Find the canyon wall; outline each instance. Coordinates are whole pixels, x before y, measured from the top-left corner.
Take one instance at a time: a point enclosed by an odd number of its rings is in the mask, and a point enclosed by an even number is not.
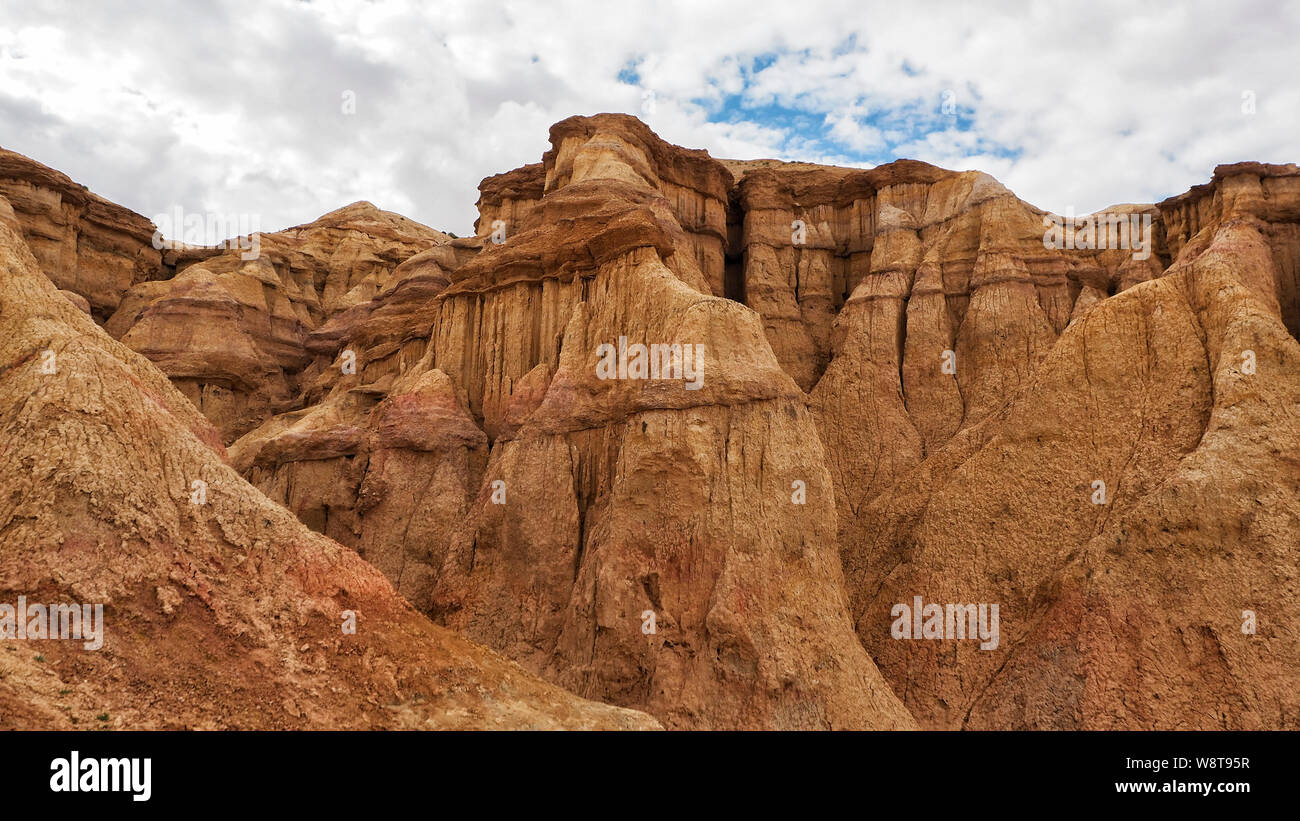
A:
[[[325,532],[357,548],[435,618],[582,695],[644,709],[674,727],[907,727],[913,724],[851,632],[836,546],[833,495],[812,417],[798,388],[781,369],[753,312],[722,296],[729,172],[703,154],[669,147],[631,118],[604,116],[557,123],[544,163],[484,181],[477,254],[429,260],[447,284],[418,311],[396,312],[382,294],[335,343],[358,356],[355,375],[334,367],[335,383],[316,408],[275,419],[234,443],[231,458],[257,485],[301,513],[328,498]],[[686,380],[602,380],[595,375],[599,347],[634,343],[682,346],[703,372],[697,391]],[[452,438],[397,435],[389,420],[399,417],[427,431],[435,406]],[[795,482],[808,487],[808,503],[792,501]],[[454,528],[434,519],[433,510],[461,519]]]
[[[102,607],[101,647],[65,640],[6,641],[0,656],[0,726],[7,728],[321,728],[654,728],[649,716],[581,700],[528,674],[514,664],[427,621],[356,553],[314,533],[245,482],[228,464],[218,433],[159,369],[115,340],[58,292],[9,219],[0,222],[0,414],[0,598],[9,607],[15,602]]]
[[[1025,203],[988,175],[903,160],[866,170],[766,161],[723,161],[663,142],[635,117],[600,115],[557,122],[542,161],[482,181],[476,237],[457,239],[362,203],[263,239],[260,255],[168,245],[153,266],[145,228],[132,214],[90,218],[92,196],[30,167],[4,184],[25,194],[0,219],[19,230],[72,313],[81,299],[111,335],[150,359],[213,427],[197,425],[212,448],[229,447],[229,467],[331,544],[352,549],[422,613],[577,695],[646,712],[674,728],[1294,728],[1298,721],[1294,595],[1300,516],[1296,451],[1300,312],[1300,169],[1249,162],[1216,168],[1210,182],[1158,204],[1112,206],[1090,242],[1044,243],[1060,218]],[[968,635],[899,635],[898,605],[997,605],[1000,635],[989,650]],[[115,248],[109,259],[67,257],[77,245]],[[1115,247],[1118,224],[1136,229],[1137,247]],[[637,372],[643,344],[655,367]]]
[[[124,293],[134,285],[166,276],[161,252],[153,247],[154,226],[149,220],[94,194],[65,175],[10,151],[0,148],[0,222],[8,216],[43,271],[60,289],[80,295],[100,322],[115,310]]]

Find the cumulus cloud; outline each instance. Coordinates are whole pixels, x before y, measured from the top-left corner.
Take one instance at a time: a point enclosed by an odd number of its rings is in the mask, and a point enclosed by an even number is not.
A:
[[[540,158],[550,124],[572,114],[621,111],[639,115],[667,140],[724,156],[870,165],[906,155],[952,168],[985,170],[1036,206],[1082,213],[1120,202],[1155,201],[1207,180],[1215,164],[1243,160],[1296,162],[1300,94],[1292,78],[1300,9],[1273,2],[1150,4],[1124,2],[967,4],[820,2],[617,3],[570,0],[535,5],[495,0],[469,2],[236,0],[145,6],[132,1],[30,3],[0,0],[0,145],[33,157],[146,216],[181,208],[230,214],[257,214],[265,231],[305,222],[359,198],[460,235],[470,232],[479,179]]]

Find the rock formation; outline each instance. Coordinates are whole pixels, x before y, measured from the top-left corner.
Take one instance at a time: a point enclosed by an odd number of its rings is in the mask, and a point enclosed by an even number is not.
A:
[[[1294,621],[1300,477],[1292,456],[1300,379],[1300,349],[1284,318],[1295,317],[1296,221],[1300,216],[1300,175],[1295,167],[1248,165],[1217,168],[1213,185],[1159,204],[1174,264],[1158,279],[1096,302],[1071,321],[1018,392],[984,420],[969,426],[861,512],[841,543],[859,634],[922,724],[943,727],[1142,729],[1254,729],[1294,727],[1300,714],[1294,679],[1300,640]],[[1004,628],[999,652],[891,639],[889,607],[920,593],[935,601],[1000,602]]]
[[[671,727],[907,727],[913,724],[851,632],[836,548],[833,496],[807,401],[775,360],[755,314],[722,295],[729,172],[704,154],[668,146],[632,118],[605,116],[557,123],[544,163],[484,181],[478,237],[408,261],[410,279],[446,283],[418,309],[397,304],[398,291],[380,295],[315,334],[356,357],[356,374],[332,367],[333,384],[318,405],[272,420],[232,445],[232,461],[263,490],[384,569],[412,600],[448,624],[582,695],[649,711]],[[698,366],[702,380],[692,388],[688,379],[600,379],[597,372],[600,345],[676,345],[682,367]],[[792,502],[794,484],[806,486],[807,502]]]
[[[526,674],[519,667],[432,624],[399,596],[382,575],[347,549],[311,531],[246,483],[227,463],[216,430],[149,361],[116,342],[54,288],[20,236],[6,222],[0,229],[0,441],[0,600],[11,607],[20,597],[43,606],[90,603],[103,606],[102,647],[90,651],[78,640],[15,641],[11,632],[0,648],[0,728],[650,728],[655,722],[642,714],[584,701]],[[354,617],[355,633],[343,628]]]
[[[310,385],[323,364],[306,345],[309,335],[331,315],[365,301],[390,285],[396,268],[409,257],[448,236],[366,203],[358,203],[328,214],[311,224],[260,236],[259,241],[212,256],[175,251],[175,275],[164,281],[143,283],[128,290],[106,326],[111,333],[155,363],[217,427],[227,443],[275,414],[298,406],[305,385]]]
[[[62,174],[11,151],[0,149],[0,223],[6,222],[21,235],[43,272],[60,288],[82,296],[101,322],[110,315],[132,285],[165,277],[161,252],[152,245],[155,228],[147,219],[91,193]]]
[[[901,160],[868,171],[772,161],[725,161],[665,143],[633,117],[601,115],[557,122],[542,161],[482,181],[476,237],[458,240],[362,203],[262,239],[259,255],[174,245],[151,257],[152,226],[22,157],[0,154],[0,183],[17,198],[0,220],[21,234],[56,287],[41,308],[91,332],[89,314],[169,376],[180,394],[147,388],[166,414],[207,443],[203,464],[238,486],[241,509],[200,528],[179,511],[162,521],[133,509],[83,539],[132,543],[141,563],[160,546],[210,557],[213,538],[249,551],[263,515],[309,554],[361,575],[373,564],[418,611],[579,696],[644,711],[675,728],[1296,728],[1300,641],[1292,619],[1300,528],[1295,411],[1300,394],[1300,169],[1252,162],[1216,168],[1212,182],[1158,204],[1116,206],[1064,233],[1069,220],[1026,204],[988,175]],[[115,462],[52,472],[83,495],[60,503],[78,512],[126,493],[180,497],[189,463],[172,456],[148,468],[169,486],[106,481]],[[567,721],[635,724],[637,714],[603,712],[547,689]],[[58,416],[6,417],[6,433],[54,427],[52,443],[89,436]],[[137,396],[154,371],[134,358],[95,388]],[[1000,614],[996,641],[976,640],[964,606]],[[404,629],[440,637],[384,588],[380,597]],[[231,628],[271,645],[279,627],[260,612]],[[286,603],[341,597],[274,586]],[[255,590],[226,554],[219,573]],[[3,475],[29,476],[27,462],[9,461]],[[258,546],[267,564],[285,547]],[[457,659],[484,652],[459,642]]]

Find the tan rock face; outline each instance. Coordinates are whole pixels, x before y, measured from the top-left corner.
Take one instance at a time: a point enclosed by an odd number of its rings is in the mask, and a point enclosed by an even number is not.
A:
[[[0,503],[0,597],[6,602],[103,604],[102,648],[92,651],[73,641],[7,642],[0,659],[0,726],[7,728],[131,727],[256,728],[653,727],[648,716],[581,700],[529,675],[513,664],[428,622],[394,591],[382,575],[350,551],[312,532],[247,484],[224,461],[217,433],[157,368],[110,337],[54,288],[16,231],[0,224],[0,425],[0,471],[6,488]],[[402,429],[399,409],[388,417],[389,426]],[[354,634],[342,629],[351,614],[357,620]],[[436,395],[437,385],[416,387]]]
[[[684,232],[687,255],[707,277],[708,293],[724,295],[723,265],[728,238],[727,205],[733,178],[729,171],[703,151],[689,150],[666,144],[636,118],[611,116],[571,117],[551,127],[551,147],[541,162],[484,180],[480,188],[478,234],[487,236],[495,223],[503,223],[509,235],[581,214],[593,198],[574,196],[547,199],[544,211],[535,207],[547,194],[580,184],[591,179],[600,181],[594,186],[585,186],[599,200],[604,200],[603,189],[612,183],[623,183],[633,191],[654,190],[658,207],[667,209],[678,231]]]
[[[142,277],[121,292],[107,330],[154,361],[218,432],[185,404],[185,422],[216,448],[225,440],[233,469],[323,537],[305,537],[333,557],[359,554],[422,612],[580,696],[647,711],[668,727],[1293,728],[1300,722],[1295,598],[1299,520],[1294,411],[1300,391],[1300,172],[1293,166],[1221,165],[1210,183],[1156,205],[1118,205],[1104,213],[1149,231],[1138,249],[1048,243],[1054,217],[1021,201],[990,177],[903,160],[866,171],[770,161],[721,161],[664,143],[633,117],[599,114],[556,123],[543,161],[483,180],[476,237],[456,240],[360,204],[264,239],[258,261],[195,247],[168,250],[160,277]],[[30,232],[32,207],[3,207],[0,222]],[[166,531],[169,550],[199,537],[179,525]]]
[[[401,288],[388,311],[430,296],[426,280],[411,267],[398,275],[397,266],[418,254],[442,260],[435,248],[452,237],[362,201],[330,213],[310,224],[277,232],[232,239],[230,248],[189,246],[156,235],[156,227],[146,218],[96,196],[62,174],[18,154],[0,149],[0,219],[24,237],[41,270],[76,302],[85,300],[93,317],[114,336],[158,365],[215,426],[227,444],[276,413],[301,407],[320,396],[307,393],[329,360],[318,361],[312,334],[336,316],[366,303],[381,292]]]
[[[355,377],[333,369],[320,410],[274,419],[233,445],[233,459],[261,488],[305,517],[324,498],[344,500],[323,528],[421,591],[431,582],[431,609],[441,620],[582,695],[646,709],[672,727],[911,727],[914,722],[880,677],[850,629],[835,542],[833,496],[813,421],[801,392],[780,368],[753,312],[714,293],[723,290],[728,172],[701,153],[668,147],[631,118],[604,116],[560,122],[542,164],[484,182],[477,244],[458,243],[472,253],[409,262],[431,285],[441,276],[447,284],[425,307],[398,310],[396,289],[341,317],[328,330],[337,349],[358,351]],[[617,346],[678,345],[680,378],[601,379],[601,345]],[[418,443],[390,420],[422,420],[427,407],[442,408],[438,428],[457,432],[451,442]],[[302,459],[277,455],[303,442]]]
[[[308,343],[310,335],[332,317],[399,283],[396,270],[401,263],[450,237],[365,203],[357,203],[326,215],[312,224],[261,236],[257,244],[212,254],[202,249],[178,249],[167,253],[179,271],[166,282],[147,282],[129,290],[105,327],[130,347],[153,360],[214,424],[228,443],[276,413],[303,406],[305,393],[328,361],[318,360]]]
[[[1277,195],[1267,206],[1241,197],[1215,213],[1204,210],[1195,236],[1175,222],[1167,236],[1183,250],[1165,276],[1094,304],[1073,321],[1003,407],[960,433],[874,501],[842,531],[846,576],[860,636],[922,724],[939,727],[1095,728],[1275,728],[1296,726],[1295,664],[1300,647],[1292,615],[1296,578],[1297,466],[1287,454],[1296,436],[1289,416],[1300,387],[1295,359],[1300,350],[1283,320],[1291,272],[1276,261],[1295,258],[1285,223],[1296,220],[1300,194],[1293,167],[1262,171]],[[1001,648],[991,652],[963,644],[893,639],[891,609],[922,594],[926,601],[1000,603]],[[1238,190],[1262,187],[1252,170],[1218,170],[1215,185]],[[1183,200],[1160,205],[1180,214]]]
[[[125,291],[137,283],[161,278],[166,274],[160,251],[153,247],[154,226],[147,219],[95,195],[62,174],[18,154],[0,148],[0,199],[7,200],[7,206],[0,208],[0,223],[9,219],[36,258],[39,267],[58,287],[82,296],[101,321],[115,310]]]
[[[439,370],[413,371],[394,383],[390,394],[381,401],[375,389],[342,388],[320,403],[304,411],[281,415],[242,439],[231,449],[232,463],[269,496],[284,504],[307,526],[353,548],[388,576],[400,593],[422,610],[431,609],[433,582],[452,535],[477,492],[487,458],[487,438],[468,415],[450,379]]]
[[[1106,318],[1126,302],[1107,298],[1161,275],[1167,251],[1192,241],[1163,205],[1112,209],[1153,218],[1149,259],[1128,251],[1044,248],[1044,216],[986,177],[903,162],[866,172],[801,166],[733,167],[743,178],[728,197],[734,243],[719,256],[702,253],[687,213],[709,213],[710,174],[679,172],[671,190],[638,128],[598,119],[557,125],[544,163],[484,181],[480,254],[445,259],[428,287],[448,283],[419,318],[433,323],[422,349],[408,314],[373,300],[366,316],[391,315],[351,391],[387,395],[394,371],[440,369],[466,394],[465,407],[493,445],[465,520],[450,538],[425,536],[433,613],[583,694],[644,707],[674,726],[799,726],[853,723],[832,696],[797,718],[778,697],[769,659],[782,658],[794,687],[812,672],[784,652],[761,614],[799,611],[804,625],[834,623],[837,613],[735,591],[729,569],[742,561],[723,544],[751,544],[743,563],[761,579],[791,574],[765,562],[788,552],[781,533],[797,533],[800,544],[837,541],[849,572],[846,588],[860,636],[924,724],[940,726],[1172,726],[1172,714],[1152,706],[1120,714],[1099,700],[1071,705],[1055,694],[1061,683],[1022,657],[1001,674],[1038,677],[1043,705],[1035,716],[1022,710],[1028,684],[1002,685],[1012,706],[963,702],[973,676],[1000,670],[1018,629],[991,652],[955,645],[892,639],[892,606],[919,593],[960,602],[998,602],[1007,619],[1038,611],[1041,585],[1062,577],[1090,538],[1092,474],[1146,472],[1108,482],[1110,512],[1126,503],[1113,494],[1160,487],[1204,430],[1209,392],[1192,378],[1156,379],[1149,371],[1194,372],[1206,350],[1178,298],[1115,324]],[[595,378],[595,347],[623,335],[634,341],[707,339],[709,377],[698,394]],[[1294,269],[1288,206],[1246,192],[1232,201],[1269,204],[1277,218],[1257,225],[1263,244],[1233,246],[1230,264],[1275,312],[1289,311]],[[766,503],[788,487],[763,477],[776,453],[801,456],[783,470],[804,482],[810,499],[794,518]],[[767,421],[758,476],[742,482],[729,455],[759,408]],[[1037,438],[1013,456],[998,447],[985,475],[955,478],[984,448],[1031,430]],[[742,298],[761,315],[763,334],[792,387],[765,356],[749,314],[710,306],[718,290]],[[1073,354],[1048,389],[1039,380],[1091,326],[1101,351]],[[673,635],[649,646],[627,628],[640,609]],[[825,450],[808,452],[799,387],[804,387]],[[447,509],[460,510],[475,471],[456,470]],[[1110,415],[1097,417],[1094,379],[1116,381]],[[688,212],[667,194],[685,187],[700,195],[704,206]],[[819,580],[835,574],[811,558],[793,578]],[[1258,186],[1283,193],[1289,172],[1271,169]],[[369,529],[355,524],[352,540],[382,551]],[[930,498],[935,484],[952,491],[951,511]],[[753,530],[714,513],[723,499]],[[1171,443],[1149,453],[1152,422]],[[1027,394],[1041,395],[1032,411],[1011,412]],[[1173,276],[1144,288],[1174,296]],[[1178,351],[1156,365],[1145,363],[1149,350]],[[700,607],[701,567],[713,595]],[[917,530],[918,510],[935,519],[931,529]],[[986,568],[967,555],[1003,557]],[[1265,723],[1290,721],[1276,706]]]
[[[557,125],[544,163],[486,180],[480,202],[484,252],[450,273],[421,359],[411,349],[397,367],[439,368],[467,392],[466,406],[493,446],[466,523],[431,557],[434,613],[580,693],[644,707],[674,726],[801,726],[774,694],[768,659],[783,655],[759,613],[789,613],[780,600],[758,604],[729,585],[735,554],[704,546],[740,542],[758,546],[743,562],[761,578],[792,575],[764,562],[789,551],[779,533],[797,533],[801,545],[833,539],[841,548],[858,635],[924,725],[1008,727],[1291,726],[1295,720],[1282,669],[1297,658],[1290,630],[1248,636],[1237,629],[1250,600],[1283,609],[1295,558],[1285,556],[1288,511],[1269,517],[1270,552],[1250,554],[1240,530],[1211,523],[1257,504],[1226,462],[1204,466],[1236,501],[1196,497],[1188,461],[1201,457],[1215,405],[1208,312],[1244,294],[1277,321],[1269,345],[1287,347],[1286,323],[1296,310],[1295,170],[1283,167],[1220,168],[1211,187],[1157,206],[1116,206],[1110,213],[1151,220],[1146,249],[1045,248],[1045,216],[984,175],[902,162],[865,172],[804,166],[731,164],[741,181],[727,196],[732,243],[719,256],[702,253],[688,213],[709,214],[709,174],[680,174],[673,183],[701,195],[702,208],[687,212],[670,197],[654,151],[638,148],[637,129],[595,121]],[[699,394],[595,379],[594,347],[626,333],[631,341],[708,339],[710,377]],[[997,646],[893,639],[893,608],[918,596],[943,603],[997,603],[1006,629]],[[1139,507],[1178,567],[1186,596],[1167,596],[1121,574],[1104,534],[1130,539]],[[763,476],[777,453],[800,457],[784,469],[804,480],[810,499],[794,518],[769,506],[779,487]],[[781,425],[768,421],[748,483],[734,474],[733,446],[756,408],[771,421],[792,401]],[[640,607],[676,633],[652,651],[624,626]],[[753,315],[710,307],[718,293],[741,298],[756,312],[783,379],[753,336]],[[1240,562],[1238,585],[1214,589],[1215,563]],[[810,722],[835,723],[835,700],[820,696]],[[1164,518],[1196,517],[1195,534],[1181,541]],[[824,448],[809,450],[802,387]],[[1282,481],[1294,468],[1263,451],[1254,454]],[[394,357],[383,348],[373,384],[382,389]],[[722,504],[755,528],[712,522]],[[1206,666],[1236,634],[1242,655]],[[701,614],[697,584],[703,567],[713,594]],[[796,604],[806,625],[837,616]],[[1115,625],[1136,618],[1140,607],[1152,634]],[[814,560],[794,578],[826,579]],[[503,244],[487,238],[497,220],[508,226]],[[793,683],[812,673],[787,657]],[[1095,481],[1105,482],[1106,504],[1094,506]],[[1277,586],[1266,580],[1280,562],[1288,568]],[[493,482],[506,490],[505,504],[492,502]],[[1252,227],[1215,234],[1237,218]],[[1222,282],[1189,271],[1220,271]]]

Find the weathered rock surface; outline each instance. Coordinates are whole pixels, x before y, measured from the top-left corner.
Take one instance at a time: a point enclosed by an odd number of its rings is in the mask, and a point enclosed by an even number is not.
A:
[[[258,486],[310,520],[319,503],[329,507],[323,529],[388,569],[421,602],[431,581],[430,609],[440,620],[582,695],[646,710],[675,727],[911,727],[913,723],[852,634],[841,582],[830,479],[803,394],[780,368],[753,312],[723,297],[729,171],[703,154],[666,145],[631,117],[601,116],[557,123],[543,163],[484,181],[478,239],[407,265],[443,288],[418,310],[395,310],[396,289],[333,321],[314,338],[356,355],[356,375],[335,367],[319,409],[272,420],[233,445],[232,458]],[[635,343],[702,347],[698,391],[684,379],[599,379],[599,348]],[[438,441],[418,444],[391,429],[394,413],[420,419],[427,406],[439,408]],[[807,487],[807,504],[791,501],[794,483]],[[424,512],[453,512],[457,527]]]
[[[65,175],[11,151],[0,149],[0,210],[0,223],[7,222],[23,237],[42,270],[58,287],[82,296],[101,321],[115,310],[125,291],[136,284],[166,276],[160,251],[153,247],[154,226],[149,220],[91,193]]]
[[[0,225],[0,454],[0,600],[13,605],[21,594],[31,603],[94,603],[104,605],[103,647],[91,652],[77,640],[5,641],[0,649],[0,728],[164,728],[649,728],[655,723],[643,714],[583,701],[431,623],[400,597],[380,573],[348,550],[311,531],[251,487],[226,464],[217,433],[155,366],[112,339],[56,290],[12,226]],[[355,635],[342,630],[348,610],[357,616]]]
[[[740,630],[716,605],[730,588],[724,571],[701,618],[678,557],[704,563],[725,529],[756,545],[757,576],[792,578],[762,558],[785,552],[770,535],[796,531],[801,545],[833,539],[840,546],[857,631],[911,709],[926,726],[1292,726],[1284,668],[1297,660],[1291,632],[1256,633],[1234,671],[1203,687],[1204,656],[1157,635],[1124,649],[1087,619],[1142,600],[1154,632],[1219,636],[1234,622],[1200,602],[1078,581],[1080,560],[1113,520],[1158,488],[1180,488],[1212,411],[1206,311],[1218,311],[1237,281],[1284,330],[1297,316],[1294,169],[1252,165],[1220,168],[1212,185],[1156,206],[1117,206],[1108,213],[1151,221],[1146,248],[1045,248],[1045,215],[979,172],[956,173],[905,160],[867,171],[764,162],[725,164],[740,180],[726,195],[728,243],[709,253],[722,197],[698,156],[661,172],[663,147],[634,149],[645,134],[614,117],[559,123],[544,162],[483,181],[479,247],[445,259],[429,289],[447,283],[418,320],[433,323],[425,343],[401,311],[379,337],[356,337],[356,349],[374,348],[355,386],[338,376],[333,393],[388,395],[395,370],[446,373],[491,445],[486,469],[459,470],[433,506],[459,511],[472,494],[466,521],[450,536],[422,537],[436,615],[579,692],[648,709],[673,726],[803,726],[741,685],[779,645],[761,628]],[[698,394],[595,378],[595,348],[632,329],[629,341],[708,339],[709,377]],[[1007,631],[997,651],[951,642],[899,641],[890,637],[893,604],[930,601],[999,602]],[[1177,559],[1188,591],[1284,607],[1289,581],[1261,596],[1269,568],[1296,566],[1284,549],[1289,511],[1278,511],[1271,551],[1243,560],[1244,545],[1226,544],[1247,583],[1215,590],[1209,560]],[[1223,283],[1183,274],[1223,225],[1246,217],[1256,233],[1198,264],[1229,274]],[[651,654],[620,630],[639,607],[680,632]],[[748,440],[742,406],[768,419],[758,468],[741,459],[747,481],[734,473],[733,447]],[[1162,502],[1160,516],[1233,517],[1234,505],[1183,491],[1183,513]],[[756,311],[781,373],[774,370],[747,314],[712,307],[708,295],[738,298]],[[770,509],[796,478],[806,483],[807,503],[793,519]],[[365,478],[353,468],[339,503],[346,519]],[[1203,521],[1187,551],[1210,554],[1216,527]],[[824,449],[808,448],[801,387]],[[790,459],[779,487],[764,477],[777,452]],[[760,606],[813,616],[807,599]],[[1108,505],[1092,505],[1093,480],[1106,481]],[[378,543],[353,517],[351,543]],[[714,649],[704,671],[697,666],[699,636]],[[665,578],[675,580],[677,607],[666,605]],[[825,578],[827,570],[804,567],[795,578]],[[791,403],[793,428],[773,424]],[[1258,503],[1238,486],[1236,507]],[[663,412],[689,410],[685,427]],[[810,675],[795,659],[790,681]],[[1279,482],[1293,466],[1273,461]],[[1155,688],[1152,668],[1171,674]]]
[[[1141,729],[1294,728],[1300,720],[1296,673],[1300,647],[1295,600],[1300,529],[1300,471],[1294,457],[1300,401],[1300,349],[1283,318],[1294,315],[1295,225],[1300,218],[1300,176],[1294,166],[1220,166],[1210,187],[1160,204],[1177,258],[1165,276],[1094,304],[1065,330],[1019,392],[994,414],[966,429],[870,505],[844,532],[845,567],[860,635],[922,725],[944,727]],[[890,608],[917,595],[936,602],[1000,602],[1002,647],[991,653],[964,643],[892,640]]]
[[[177,248],[166,255],[178,272],[165,281],[143,283],[127,291],[105,328],[156,364],[216,426],[227,444],[276,413],[302,406],[305,392],[325,365],[308,346],[309,335],[335,314],[364,302],[394,284],[395,270],[403,261],[450,237],[366,203],[357,203],[326,215],[311,224],[260,236],[258,242],[212,254],[209,249]]]
[[[842,524],[965,426],[991,413],[1021,386],[1070,321],[1080,293],[1088,302],[1160,274],[1161,249],[1154,228],[1150,258],[1139,262],[1125,250],[1064,250],[1044,247],[1044,212],[1022,202],[991,178],[978,172],[953,173],[914,161],[902,160],[865,171],[806,166],[748,168],[737,186],[745,302],[763,315],[766,333],[783,366],[809,395],[827,446]]]
[[[312,529],[361,554],[421,611],[579,695],[650,712],[668,727],[1293,728],[1300,724],[1296,587],[1300,516],[1296,409],[1300,403],[1300,170],[1251,162],[1216,168],[1212,182],[1158,204],[1113,206],[1106,214],[1150,225],[1145,247],[1047,247],[1048,214],[1023,202],[987,175],[902,160],[867,171],[772,161],[721,161],[664,143],[635,118],[600,114],[556,123],[542,161],[482,181],[476,238],[454,239],[361,204],[263,240],[263,257],[251,263],[213,249],[170,248],[160,268],[95,301],[96,280],[52,279],[88,302],[113,335],[151,357],[217,428],[233,468]],[[894,639],[895,605],[998,604],[997,648],[966,638]],[[610,379],[602,351],[640,345],[680,346],[701,373]],[[33,237],[33,206],[6,210],[0,198],[0,222]]]

